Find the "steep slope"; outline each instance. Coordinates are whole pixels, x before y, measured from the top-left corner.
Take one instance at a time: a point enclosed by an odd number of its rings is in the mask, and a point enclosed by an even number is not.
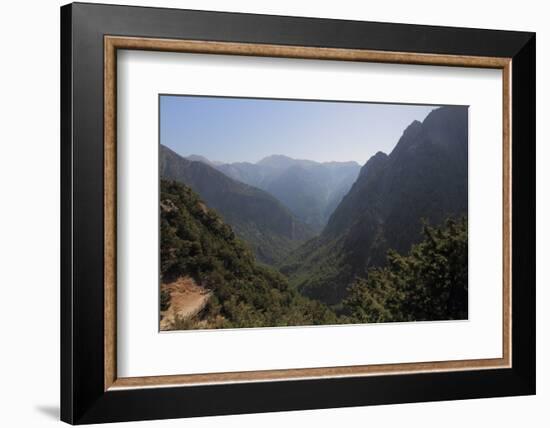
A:
[[[468,107],[442,107],[431,112],[422,123],[415,121],[404,132],[398,143],[389,156],[379,152],[363,166],[355,183],[331,216],[321,236],[307,243],[288,258],[281,270],[291,277],[291,281],[307,295],[332,304],[338,303],[346,294],[346,289],[355,277],[365,277],[368,267],[384,265],[388,248],[403,254],[407,252],[413,243],[420,242],[423,219],[432,224],[440,224],[446,217],[467,215],[468,203]]]
[[[160,246],[161,264],[161,328],[165,330],[200,328],[224,328],[324,324],[337,322],[336,316],[322,304],[303,297],[289,285],[284,277],[272,269],[258,265],[248,247],[236,237],[232,230],[215,211],[209,208],[190,187],[171,181],[162,180],[160,200],[161,238]]]
[[[231,179],[216,169],[202,162],[191,161],[180,156],[166,147],[161,146],[160,155],[160,174],[162,178],[186,184],[199,194],[206,204],[220,213],[226,223],[232,226],[236,234],[249,244],[260,261],[270,264],[275,263],[312,236],[312,231],[306,225],[299,221],[275,198],[264,191]]]
[[[309,160],[294,159],[283,155],[271,155],[254,164],[245,162],[228,164],[217,166],[219,170],[230,177],[269,192],[284,204],[295,216],[318,232],[324,227],[333,211],[354,182],[360,169],[359,165],[354,162],[333,162],[321,163]]]

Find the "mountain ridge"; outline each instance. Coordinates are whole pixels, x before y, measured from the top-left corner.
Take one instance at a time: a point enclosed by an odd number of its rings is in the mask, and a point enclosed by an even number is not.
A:
[[[449,106],[433,110],[422,122],[414,121],[404,131],[397,144],[389,155],[379,152],[370,158],[361,169],[357,179],[330,217],[322,233],[293,252],[281,266],[282,271],[290,277],[292,283],[308,296],[317,298],[326,303],[336,304],[346,296],[346,291],[353,278],[367,275],[368,268],[385,265],[387,252],[390,248],[404,255],[421,237],[423,219],[434,225],[442,223],[446,217],[467,215],[468,203],[467,175],[468,171],[467,107]]]
[[[188,185],[204,199],[207,205],[219,212],[225,221],[234,228],[235,233],[251,245],[254,252],[260,261],[270,264],[275,263],[289,251],[313,236],[313,232],[304,224],[295,218],[290,211],[273,196],[262,190],[234,180],[211,166],[199,161],[191,161],[181,156],[167,147],[160,145],[160,176],[164,179],[176,181]]]

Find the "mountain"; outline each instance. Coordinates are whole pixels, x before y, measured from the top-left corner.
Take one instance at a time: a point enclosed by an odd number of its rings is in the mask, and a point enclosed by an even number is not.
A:
[[[295,159],[281,155],[271,155],[254,164],[243,162],[219,165],[218,169],[228,176],[234,179],[262,189],[273,195],[287,207],[295,216],[318,232],[325,226],[330,216],[342,198],[346,194],[357,177],[360,167],[356,162],[331,162],[321,163],[309,160]]]
[[[290,211],[271,195],[264,191],[232,179],[216,169],[203,162],[191,161],[180,156],[168,148],[161,145],[160,152],[160,176],[164,179],[176,181],[187,185],[200,195],[207,205],[217,211],[233,229],[237,235],[249,244],[260,261],[270,264],[274,264],[313,235],[310,228],[295,218]]]
[[[218,165],[217,169],[229,177],[239,181],[258,188],[262,188],[263,183],[268,180],[272,173],[271,169],[267,168],[267,169],[260,167],[256,164],[248,162],[236,162],[234,163]]]
[[[189,187],[174,181],[162,180],[160,190],[161,250],[161,330],[204,328],[228,328],[323,324],[337,323],[335,314],[319,302],[310,300],[300,295],[294,288],[290,287],[286,278],[274,270],[256,263],[254,257],[246,245],[238,239],[230,226]]]
[[[211,161],[205,157],[204,156],[192,154],[193,155],[186,156],[185,158],[191,161],[195,161],[202,162],[210,166],[216,167],[221,165],[224,163],[217,161]]]
[[[293,166],[298,166],[306,168],[313,166],[318,165],[318,162],[302,159],[296,159],[283,155],[278,154],[274,154],[266,157],[257,162],[257,166],[258,165],[265,168],[269,168],[275,171],[282,172],[287,169]]]
[[[468,107],[447,106],[433,110],[422,123],[415,121],[406,129],[390,155],[378,152],[362,168],[356,181],[332,214],[321,235],[300,247],[283,264],[282,271],[290,276],[291,282],[305,294],[330,304],[337,304],[346,296],[348,287],[355,277],[366,277],[368,268],[385,264],[387,251],[391,249],[403,254],[409,251],[411,245],[421,240],[422,220],[434,225],[441,224],[447,217],[468,216]]]

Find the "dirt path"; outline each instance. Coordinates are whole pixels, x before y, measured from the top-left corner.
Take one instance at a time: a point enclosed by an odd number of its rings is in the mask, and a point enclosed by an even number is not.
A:
[[[160,325],[160,330],[168,330],[173,329],[175,321],[178,317],[184,320],[191,318],[200,312],[206,305],[212,293],[207,289],[196,284],[192,278],[188,277],[179,277],[176,281],[169,283],[161,284],[161,289],[169,292],[171,297],[170,301],[170,305],[167,310],[161,313],[163,316]]]

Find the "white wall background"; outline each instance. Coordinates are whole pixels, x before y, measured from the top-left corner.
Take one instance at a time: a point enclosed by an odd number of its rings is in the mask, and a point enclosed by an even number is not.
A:
[[[57,0],[28,1],[22,2],[4,2],[0,7],[1,55],[0,80],[0,176],[2,203],[0,210],[0,326],[2,335],[0,357],[0,422],[5,427],[40,427],[58,425],[59,385],[59,88],[59,6],[64,3]],[[550,252],[546,243],[550,237],[550,227],[546,219],[550,218],[550,170],[549,125],[549,77],[550,28],[544,2],[534,0],[512,1],[492,1],[466,0],[447,6],[440,0],[361,2],[355,0],[323,1],[270,0],[262,2],[242,0],[149,0],[123,2],[129,4],[303,16],[537,31],[537,142],[537,197],[538,365],[538,394],[534,397],[508,398],[295,412],[165,421],[145,422],[140,426],[232,427],[329,426],[363,427],[367,425],[376,426],[439,427],[498,426],[502,428],[521,426],[537,427],[548,426],[550,419],[546,408],[550,403],[549,332],[550,318],[543,305],[550,297],[547,286],[550,280]]]

